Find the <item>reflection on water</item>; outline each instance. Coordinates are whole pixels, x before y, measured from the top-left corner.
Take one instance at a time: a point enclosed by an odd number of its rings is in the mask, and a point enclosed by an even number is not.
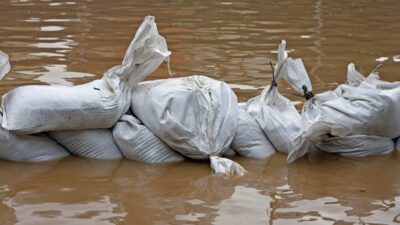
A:
[[[399,166],[393,167],[393,161],[400,160],[398,154],[388,157],[382,157],[377,160],[370,158],[357,161],[325,155],[317,162],[310,162],[305,159],[292,165],[285,164],[285,155],[277,154],[267,159],[258,160],[234,158],[251,172],[247,176],[233,178],[210,175],[210,168],[206,163],[184,162],[154,165],[124,160],[113,160],[107,161],[83,159],[72,157],[47,164],[25,164],[6,162],[1,162],[0,177],[5,178],[0,181],[0,221],[4,224],[154,224],[325,224],[392,224],[399,221],[400,213],[400,180],[390,179],[398,174]],[[389,166],[392,170],[390,177],[382,177],[382,173],[376,171],[388,171]],[[326,164],[324,168],[320,164]]]
[[[116,204],[111,203],[108,196],[103,196],[99,201],[70,204],[56,203],[48,203],[30,204],[24,201],[25,198],[29,198],[32,193],[26,192],[20,192],[13,198],[6,198],[3,200],[3,204],[13,209],[17,222],[16,224],[97,224],[105,225],[112,224],[116,224],[110,221],[122,221],[126,213],[115,213],[114,209],[118,207]]]
[[[159,32],[165,36],[172,52],[171,67],[175,76],[201,74],[226,81],[236,92],[241,102],[259,94],[271,80],[270,62],[276,62],[276,46],[283,39],[287,40],[289,54],[295,58],[301,57],[309,71],[315,93],[331,89],[344,80],[348,63],[354,62],[360,71],[367,74],[382,62],[379,72],[382,78],[390,81],[399,80],[400,51],[400,22],[400,4],[396,1],[319,1],[270,1],[152,0],[148,1],[128,0],[109,1],[99,0],[65,1],[59,0],[0,0],[0,48],[10,55],[12,70],[0,84],[0,95],[20,85],[32,84],[73,85],[87,82],[100,77],[111,66],[119,64],[143,16],[150,14],[156,15]],[[0,224],[347,224],[389,224],[400,223],[400,180],[396,177],[400,172],[399,154],[359,159],[344,158],[322,154],[287,165],[284,155],[280,154],[261,160],[234,158],[250,172],[246,177],[230,178],[210,175],[209,164],[200,162],[186,162],[158,165],[151,165],[126,160],[118,161],[98,161],[69,157],[57,162],[30,164],[0,162]],[[305,101],[295,96],[286,83],[280,81],[280,91],[299,106]],[[167,65],[163,65],[147,79],[168,78]]]
[[[289,208],[284,208],[276,209],[275,213],[280,217],[286,218],[285,214],[296,214],[297,219],[277,219],[273,224],[293,224],[297,223],[310,224],[311,221],[313,225],[314,224],[332,224],[336,221],[353,222],[359,222],[356,217],[349,217],[346,212],[352,209],[351,207],[345,207],[341,205],[336,198],[330,197],[324,197],[319,199],[309,200],[301,200],[289,203]]]
[[[377,223],[387,224],[396,223],[400,223],[400,197],[395,197],[393,201],[387,200],[377,200],[371,203],[379,208],[371,211],[371,215],[364,217],[361,218],[361,221],[365,223],[372,223],[370,224]]]
[[[226,224],[236,225],[245,224],[267,224],[270,220],[269,215],[270,205],[272,198],[268,196],[262,195],[259,190],[252,188],[241,186],[236,186],[233,195],[228,199],[224,200],[217,206],[214,208],[218,209],[217,213],[218,215],[215,219],[213,224],[217,224],[221,225]]]
[[[55,84],[67,86],[72,86],[75,84],[72,82],[70,82],[66,80],[67,78],[71,79],[72,78],[78,78],[94,76],[93,74],[84,73],[80,72],[68,72],[67,70],[67,66],[65,65],[50,65],[48,66],[44,66],[44,68],[49,71],[44,73],[43,74],[36,78],[35,79],[43,82],[44,83]]]

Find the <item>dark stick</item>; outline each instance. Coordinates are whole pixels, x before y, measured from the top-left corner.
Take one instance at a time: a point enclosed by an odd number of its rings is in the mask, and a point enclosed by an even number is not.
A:
[[[272,71],[272,79],[271,86],[277,86],[277,83],[275,79],[275,72],[272,62],[270,61],[269,63],[271,67]]]

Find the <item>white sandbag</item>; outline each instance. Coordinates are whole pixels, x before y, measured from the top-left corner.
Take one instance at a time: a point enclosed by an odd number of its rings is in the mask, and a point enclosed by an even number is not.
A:
[[[131,115],[123,115],[114,127],[113,130],[113,135],[115,142],[116,142],[125,158],[144,162],[153,163],[172,162],[179,161],[183,161],[184,157],[169,147],[156,136],[145,126],[141,123],[138,119]]]
[[[61,131],[55,131],[49,132],[49,135],[73,154],[79,156],[88,158],[101,159],[118,159],[122,158],[122,155],[114,141],[111,130],[109,129],[89,129],[87,130]]]
[[[292,143],[301,128],[301,118],[294,105],[291,101],[279,93],[277,87],[277,82],[281,74],[293,70],[285,68],[287,62],[292,62],[293,60],[287,57],[285,50],[286,41],[282,41],[278,48],[278,61],[276,66],[276,70],[273,75],[272,85],[265,87],[261,94],[258,96],[249,100],[245,106],[246,110],[257,122],[269,140],[278,152],[288,153],[290,151]],[[293,62],[287,65],[295,65]]]
[[[238,121],[238,127],[235,135],[231,144],[231,148],[243,156],[253,158],[264,158],[269,156],[275,153],[275,149],[261,129],[256,120],[252,117],[242,108],[243,104],[239,104]]]
[[[348,75],[347,73],[348,84],[351,86],[367,88],[371,88],[380,90],[383,94],[387,96],[391,99],[396,103],[400,103],[400,82],[389,82],[381,80],[380,79],[379,74],[375,71],[369,74],[369,76],[365,77],[355,69],[354,63],[350,63],[348,66]]]
[[[106,128],[110,128],[117,122],[121,115],[129,109],[130,101],[131,89],[134,85],[156,69],[170,54],[165,39],[158,34],[157,27],[152,16],[147,16],[139,28],[125,55],[121,65],[115,66],[108,70],[104,75],[102,79],[93,81],[85,84],[72,87],[50,86],[41,85],[25,86],[17,88],[4,95],[2,101],[2,107],[4,114],[2,127],[9,130],[21,133],[36,133],[44,131]]]
[[[132,100],[131,109],[134,113],[151,131],[168,145],[182,154],[191,158],[198,159],[206,159],[211,158],[211,167],[218,173],[233,174],[238,173],[240,176],[246,172],[240,165],[218,156],[223,154],[229,147],[236,132],[237,128],[237,120],[238,106],[236,96],[226,83],[202,76],[193,76],[153,82],[142,82],[135,87],[132,93]]]
[[[58,144],[48,136],[46,134],[28,135],[19,135],[0,128],[0,158],[6,160],[22,162],[34,162],[47,161],[59,159],[65,157],[69,155],[68,151]],[[2,116],[0,112],[0,123],[2,120]]]
[[[378,136],[370,135],[348,135],[350,136],[338,137],[330,137],[323,140],[316,145],[319,150],[329,153],[336,154],[343,156],[357,157],[361,157],[375,155],[381,155],[388,154],[392,152],[395,146],[393,140],[390,138]]]
[[[372,135],[393,138],[400,136],[400,120],[397,119],[400,114],[400,106],[398,103],[400,99],[400,88],[390,88],[385,84],[386,90],[380,90],[376,82],[371,83],[367,82],[358,82],[359,75],[354,76],[354,66],[349,65],[349,78],[348,85],[340,85],[335,91],[318,94],[306,102],[303,107],[302,116],[303,125],[302,130],[294,143],[293,148],[288,157],[288,161],[291,162],[309,152],[313,145],[328,136],[336,136],[341,137],[359,134]]]
[[[10,70],[9,56],[5,53],[1,51],[0,52],[0,81]]]
[[[348,66],[347,79],[347,84],[351,86],[357,87],[363,84],[367,84],[371,87],[376,88],[382,90],[389,90],[394,89],[400,87],[400,83],[398,82],[389,82],[380,80],[380,78],[378,72],[374,71],[371,73],[366,77],[360,73],[355,69],[355,65],[351,62]]]

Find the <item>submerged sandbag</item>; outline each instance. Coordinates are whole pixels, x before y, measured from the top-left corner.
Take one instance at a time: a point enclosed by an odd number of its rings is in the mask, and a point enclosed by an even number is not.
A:
[[[144,162],[155,163],[168,162],[183,161],[184,157],[169,147],[156,136],[145,126],[141,123],[138,119],[131,115],[123,115],[113,128],[113,136],[116,143],[119,147],[124,157],[130,159]]]
[[[287,57],[287,53],[285,51],[286,42],[282,41],[278,48],[278,61],[276,67],[276,69],[273,74],[273,80],[271,86],[266,86],[260,95],[249,100],[245,106],[246,111],[255,119],[269,140],[278,152],[289,153],[292,143],[297,135],[301,128],[301,117],[294,105],[290,100],[280,94],[277,87],[277,83],[281,75],[281,74],[290,72],[294,73],[293,69],[287,68],[286,65],[297,66],[298,60],[295,61]]]
[[[202,76],[192,76],[152,82],[143,82],[139,84],[133,89],[131,109],[134,114],[157,136],[173,149],[188,157],[195,159],[211,159],[211,166],[216,173],[234,174],[242,175],[246,170],[236,163],[220,157],[229,147],[236,132],[237,128],[238,105],[236,96],[231,89],[226,83]]]
[[[28,135],[21,135],[15,134],[4,129],[0,127],[0,158],[7,160],[21,162],[34,162],[47,161],[59,159],[65,157],[69,155],[68,151],[58,144],[48,136],[46,134]],[[0,123],[2,120],[2,115],[0,111]]]
[[[337,154],[343,156],[360,157],[374,155],[382,155],[391,153],[395,147],[392,139],[385,137],[370,135],[348,135],[350,136],[338,137],[331,137],[327,138],[320,142],[316,145],[318,149],[325,152],[333,154]]]
[[[122,155],[114,141],[111,130],[109,129],[90,129],[86,130],[62,131],[53,131],[48,134],[60,144],[70,151],[72,154],[88,158],[101,159],[118,159],[122,158]]]
[[[93,81],[86,84],[70,87],[38,85],[23,86],[15,89],[4,95],[2,101],[3,118],[2,127],[8,130],[26,134],[37,133],[44,131],[63,130],[91,129],[100,128],[110,128],[116,123],[122,114],[126,112],[129,108],[131,97],[131,89],[134,85],[156,69],[170,54],[165,39],[158,34],[154,16],[147,16],[139,28],[125,55],[121,65],[115,66],[108,70],[104,75],[102,79]]]
[[[247,113],[243,108],[243,103],[239,104],[238,119],[238,127],[235,135],[231,144],[231,148],[233,149],[241,155],[246,157],[257,158],[264,158],[269,156],[275,153],[275,149],[261,129],[256,120]]]
[[[400,100],[400,88],[389,85],[383,85],[385,88],[380,89],[377,81],[370,83],[357,80],[359,76],[354,76],[354,65],[350,64],[348,68],[348,84],[344,84],[337,87],[335,91],[330,91],[316,95],[304,104],[302,112],[302,130],[299,134],[288,157],[288,161],[291,162],[307,153],[316,143],[329,136],[340,137],[359,134],[385,137],[391,139],[400,136],[400,121],[398,117],[400,114],[400,106],[398,103]],[[367,154],[367,148],[364,154]]]

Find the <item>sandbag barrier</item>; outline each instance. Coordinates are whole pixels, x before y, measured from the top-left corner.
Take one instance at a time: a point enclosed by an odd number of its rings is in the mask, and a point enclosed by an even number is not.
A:
[[[203,76],[194,76],[143,82],[139,82],[154,71],[165,59],[169,63],[170,52],[164,38],[158,34],[154,16],[147,16],[141,24],[128,48],[122,63],[106,71],[102,79],[71,87],[56,87],[44,85],[32,85],[16,88],[3,96],[0,111],[0,159],[22,162],[36,162],[60,159],[70,154],[97,159],[119,159],[123,157],[134,160],[151,163],[173,162],[182,161],[187,157],[195,159],[209,159],[212,170],[217,174],[244,175],[247,171],[237,163],[225,157],[232,157],[237,153],[245,157],[258,158],[268,157],[277,151],[288,154],[287,161],[291,162],[316,149],[333,154],[356,157],[387,154],[400,147],[400,121],[396,119],[400,112],[400,83],[381,81],[377,72],[373,71],[369,76],[365,77],[357,71],[352,63],[348,66],[347,83],[339,85],[334,91],[314,94],[310,80],[302,60],[288,57],[285,40],[278,47],[278,59],[273,72],[271,84],[265,87],[261,94],[243,103],[238,103],[235,94],[226,83]],[[306,101],[300,115],[291,101],[279,93],[278,86],[280,76]],[[10,66],[8,54],[0,51],[0,80],[9,72]]]

